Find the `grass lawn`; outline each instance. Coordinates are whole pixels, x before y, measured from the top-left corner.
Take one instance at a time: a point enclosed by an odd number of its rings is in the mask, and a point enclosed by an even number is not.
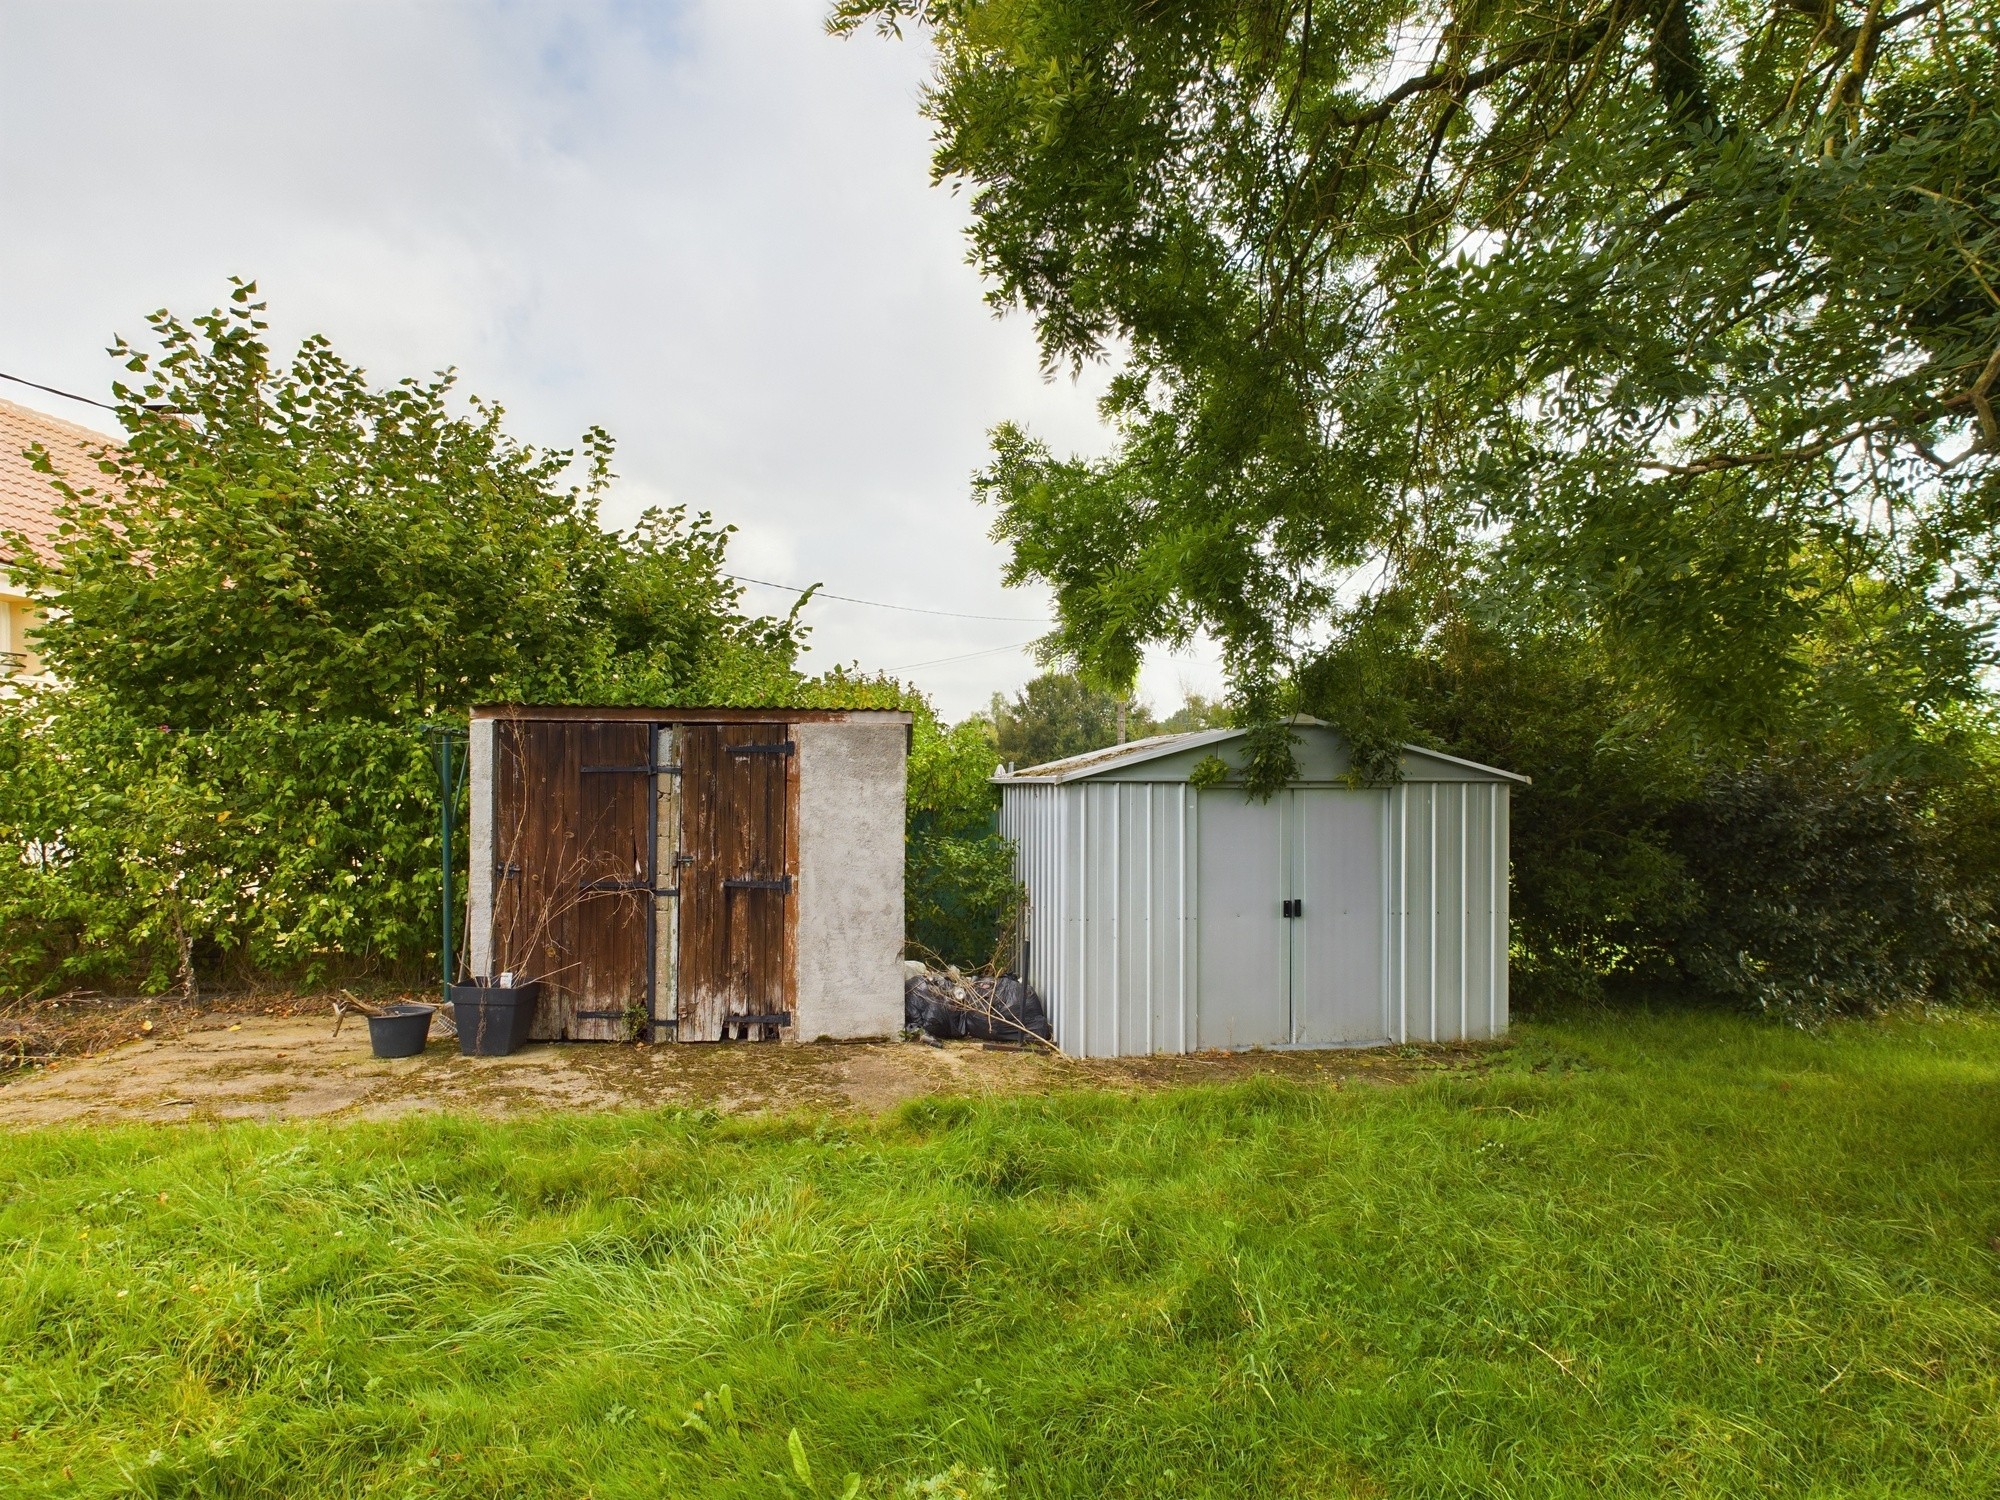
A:
[[[1286,1084],[919,1103],[881,1120],[735,1119],[681,1113],[361,1125],[127,1127],[0,1136],[0,1494],[754,1496],[857,1494],[1132,1496],[2000,1495],[2000,1025],[1969,1019],[1845,1026],[1814,1037],[1715,1016],[1675,1015],[1526,1025],[1492,1067],[1393,1088]]]

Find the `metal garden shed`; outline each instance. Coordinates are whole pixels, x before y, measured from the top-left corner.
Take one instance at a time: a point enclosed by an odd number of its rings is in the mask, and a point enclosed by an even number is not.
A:
[[[501,706],[474,709],[470,729],[471,841],[467,936],[469,967],[482,981],[507,973],[542,985],[533,1035],[540,1038],[681,1040],[894,1036],[903,1022],[905,772],[911,715],[886,711]]]
[[[1265,801],[1241,789],[1241,729],[1163,736],[998,776],[1001,831],[1017,844],[1017,871],[1027,893],[1020,971],[1048,1003],[1059,1047],[1075,1056],[1145,1055],[1221,1048],[1337,1046],[1492,1037],[1508,1027],[1508,792],[1525,777],[1409,745],[1396,785],[1356,788],[1342,781],[1350,763],[1341,736],[1317,720],[1293,721],[1298,780]],[[1213,781],[1213,757],[1239,782]]]

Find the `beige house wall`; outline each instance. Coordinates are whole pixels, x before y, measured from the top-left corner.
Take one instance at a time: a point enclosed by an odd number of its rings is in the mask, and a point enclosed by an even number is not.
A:
[[[13,587],[5,572],[0,574],[0,676],[39,676],[41,671],[40,659],[33,647],[33,632],[42,617],[27,596]]]

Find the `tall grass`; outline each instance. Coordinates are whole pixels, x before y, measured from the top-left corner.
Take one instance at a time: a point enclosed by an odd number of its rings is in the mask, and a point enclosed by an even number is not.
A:
[[[668,1114],[39,1132],[0,1140],[0,1490],[19,1495],[755,1496],[856,1491],[1088,1496],[1996,1495],[2000,1477],[2000,1028],[1971,1020],[1842,1025],[1818,1036],[1685,1015],[1534,1026],[1488,1071],[1395,1088],[1315,1088],[1267,1081],[1156,1094],[922,1101],[881,1122]]]

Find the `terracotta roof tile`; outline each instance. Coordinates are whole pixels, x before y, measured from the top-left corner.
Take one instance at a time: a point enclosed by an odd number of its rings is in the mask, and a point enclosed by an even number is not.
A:
[[[40,442],[72,482],[93,483],[101,478],[91,453],[104,445],[120,446],[117,438],[0,398],[0,531],[17,530],[24,532],[40,551],[55,525],[54,509],[61,499],[48,477],[34,470],[24,450]]]

